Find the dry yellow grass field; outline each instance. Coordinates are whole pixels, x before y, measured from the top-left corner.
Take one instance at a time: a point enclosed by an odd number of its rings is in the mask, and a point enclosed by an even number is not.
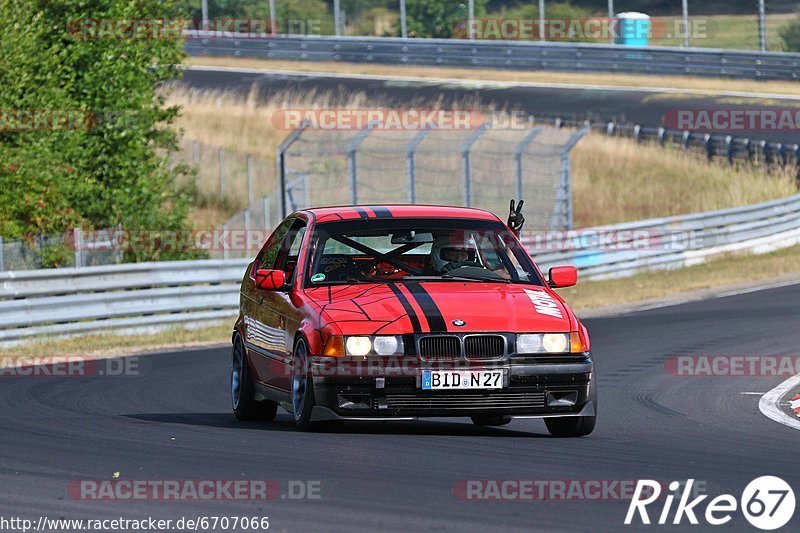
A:
[[[790,172],[769,174],[759,165],[738,164],[732,168],[723,161],[709,163],[700,155],[673,148],[665,149],[653,144],[637,144],[633,140],[592,133],[579,142],[572,154],[575,227],[583,227],[746,205],[788,196],[798,191]],[[311,92],[277,97],[265,103],[258,103],[254,95],[244,98],[229,94],[176,91],[171,95],[171,103],[183,105],[183,113],[177,124],[186,136],[210,145],[221,146],[232,152],[248,153],[263,160],[265,175],[258,192],[265,194],[274,187],[275,155],[277,147],[289,132],[275,127],[271,120],[273,113],[281,109],[300,107],[328,108],[333,107],[360,108],[381,107],[381,103],[373,101],[363,94],[343,101],[332,94]],[[197,223],[206,225],[222,221],[242,204],[223,206],[203,205],[193,215]],[[470,108],[470,102],[464,102],[463,107]],[[211,165],[212,174],[217,170]]]

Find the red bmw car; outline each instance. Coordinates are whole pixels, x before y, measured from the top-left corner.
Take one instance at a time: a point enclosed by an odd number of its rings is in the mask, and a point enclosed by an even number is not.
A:
[[[345,420],[406,420],[424,417],[470,417],[477,426],[499,426],[517,418],[543,418],[551,434],[563,438],[591,434],[597,415],[597,395],[588,332],[553,289],[574,285],[578,276],[574,267],[551,268],[546,280],[516,237],[519,227],[510,227],[491,213],[471,208],[406,205],[313,208],[294,213],[279,225],[246,271],[241,288],[240,313],[232,337],[231,397],[236,418],[273,420],[280,405],[293,415],[297,426],[304,430]]]

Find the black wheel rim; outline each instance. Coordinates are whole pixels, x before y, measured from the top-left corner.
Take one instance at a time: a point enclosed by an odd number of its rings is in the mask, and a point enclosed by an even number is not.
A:
[[[236,342],[234,346],[232,359],[231,372],[231,396],[233,407],[234,409],[238,408],[241,398],[243,370],[243,351],[240,342]]]
[[[292,376],[292,403],[295,419],[298,420],[301,418],[306,401],[307,385],[305,373],[306,363],[306,349],[304,343],[300,342],[297,346],[294,361],[294,367]]]

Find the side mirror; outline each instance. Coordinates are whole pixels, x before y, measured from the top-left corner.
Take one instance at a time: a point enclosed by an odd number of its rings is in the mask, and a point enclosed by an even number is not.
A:
[[[281,270],[259,269],[256,273],[255,279],[256,287],[261,290],[270,291],[275,291],[283,289],[286,282],[286,277],[285,272]]]
[[[549,285],[554,288],[563,288],[576,285],[578,276],[576,267],[572,266],[557,266],[549,269]]]

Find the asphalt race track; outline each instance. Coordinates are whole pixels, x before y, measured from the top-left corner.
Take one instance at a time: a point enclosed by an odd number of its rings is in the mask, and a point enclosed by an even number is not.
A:
[[[728,492],[738,498],[748,481],[763,475],[777,475],[799,488],[798,433],[763,417],[757,407],[760,395],[783,381],[786,377],[678,377],[665,372],[665,360],[672,355],[730,354],[797,355],[799,285],[587,321],[598,366],[601,411],[598,429],[586,439],[551,439],[540,421],[518,420],[503,428],[477,429],[467,420],[434,420],[411,423],[348,423],[340,433],[302,433],[295,431],[289,415],[282,411],[274,423],[237,423],[230,412],[228,394],[229,349],[213,349],[147,356],[139,377],[0,378],[0,516],[88,518],[178,518],[182,516],[269,516],[271,531],[357,531],[392,530],[447,531],[526,530],[623,531],[628,501],[462,501],[453,496],[454,484],[469,479],[604,480],[656,479],[666,482],[691,478],[703,481],[712,496]],[[284,495],[289,480],[320,481],[320,499],[296,501],[85,501],[68,496],[67,488],[72,480],[109,479],[115,471],[124,479],[267,479],[279,481]],[[738,512],[723,530],[753,530]],[[682,528],[663,526],[659,530],[688,529],[685,519]],[[797,532],[798,515],[788,524]],[[655,521],[661,506],[650,513]]]
[[[751,98],[659,93],[640,91],[586,88],[514,87],[502,86],[494,87],[486,82],[476,83],[474,90],[462,84],[422,83],[415,81],[358,79],[323,77],[310,74],[293,74],[262,72],[206,71],[196,68],[184,72],[183,83],[192,89],[228,90],[247,95],[254,85],[261,100],[285,91],[316,91],[320,93],[330,92],[346,98],[349,94],[363,93],[387,105],[398,106],[422,105],[438,101],[445,107],[459,104],[493,106],[497,109],[521,111],[527,114],[584,118],[591,117],[595,120],[614,120],[624,123],[636,123],[654,127],[663,125],[665,113],[677,110],[752,109],[774,109],[784,105],[778,101],[763,101]],[[770,130],[754,132],[734,131],[732,135],[788,143],[800,143],[800,135],[797,130]],[[786,106],[797,106],[797,102],[787,102]],[[733,81],[731,90],[738,88]]]

